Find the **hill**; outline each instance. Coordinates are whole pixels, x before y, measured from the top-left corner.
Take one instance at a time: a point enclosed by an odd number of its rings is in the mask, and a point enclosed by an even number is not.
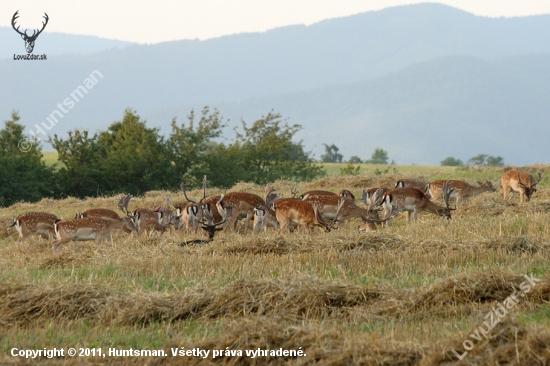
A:
[[[323,143],[335,143],[347,159],[354,154],[366,159],[378,147],[383,147],[398,164],[417,164],[436,165],[447,156],[454,156],[465,161],[480,153],[503,156],[506,163],[519,165],[547,161],[550,150],[545,140],[550,132],[550,126],[547,122],[550,108],[547,102],[550,97],[550,55],[530,55],[511,57],[490,61],[468,57],[446,57],[411,66],[402,71],[373,80],[321,88],[307,92],[285,93],[233,103],[214,103],[210,106],[218,108],[224,116],[236,121],[242,118],[248,122],[272,109],[288,118],[289,122],[302,124],[304,129],[299,137],[319,156],[323,151]],[[201,105],[188,105],[162,110],[147,116],[149,121],[155,121],[168,131],[170,116],[180,116]]]

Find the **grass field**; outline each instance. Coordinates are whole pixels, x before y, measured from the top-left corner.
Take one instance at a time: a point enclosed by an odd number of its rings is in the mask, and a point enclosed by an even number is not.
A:
[[[550,355],[550,206],[549,166],[526,167],[529,172],[544,171],[545,176],[532,201],[520,206],[517,193],[511,200],[502,201],[502,192],[485,193],[462,203],[450,222],[429,214],[420,214],[418,223],[408,224],[401,213],[389,228],[381,228],[375,233],[358,233],[355,220],[329,233],[317,231],[309,235],[301,231],[279,235],[271,230],[267,236],[238,233],[220,232],[211,244],[196,246],[179,246],[185,239],[203,237],[175,232],[149,238],[115,233],[113,243],[70,242],[54,257],[49,240],[34,238],[20,244],[13,229],[0,232],[0,363],[47,361],[52,364],[116,363],[123,364],[231,364],[430,365],[548,365]],[[328,176],[315,182],[298,184],[299,192],[316,188],[336,191],[347,187],[358,197],[364,188],[391,185],[402,176],[426,179],[459,177],[474,181],[501,177],[505,168],[457,170],[453,168],[396,167],[397,171],[374,176],[367,166],[358,176]],[[118,196],[86,199],[44,200],[35,204],[21,203],[0,210],[0,223],[7,228],[18,213],[29,211],[48,211],[66,219],[90,207],[115,208]],[[12,349],[39,349],[56,347],[99,348],[106,354],[109,348],[164,350],[166,357],[63,357],[51,359],[26,360],[9,355]],[[168,196],[175,203],[183,201],[180,193],[154,191],[133,199],[130,208],[160,206]],[[246,350],[303,350],[303,356],[246,356]],[[193,356],[171,356],[172,348],[211,350],[207,359]],[[262,194],[263,187],[240,182],[234,189]],[[281,181],[274,184],[287,195],[293,182]],[[534,276],[530,291],[526,293],[526,275]],[[499,321],[491,330],[489,314]],[[208,189],[208,194],[220,193],[215,189]],[[214,349],[222,354],[213,359]]]

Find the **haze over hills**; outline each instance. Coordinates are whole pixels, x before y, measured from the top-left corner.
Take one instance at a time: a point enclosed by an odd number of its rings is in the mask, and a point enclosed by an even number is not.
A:
[[[273,109],[289,119],[289,123],[299,123],[307,127],[307,134],[301,136],[308,147],[318,146],[314,151],[318,157],[323,143],[336,143],[347,157],[354,155],[367,157],[376,146],[383,146],[398,163],[436,164],[449,154],[464,159],[480,153],[503,156],[508,163],[523,164],[544,161],[548,155],[542,146],[518,154],[516,145],[500,142],[521,136],[512,125],[523,119],[523,130],[527,134],[526,121],[536,131],[543,131],[548,89],[546,82],[550,69],[546,58],[550,51],[550,15],[515,18],[483,18],[439,4],[422,4],[393,8],[325,21],[309,26],[290,26],[259,33],[233,35],[204,41],[179,41],[150,45],[130,45],[122,49],[112,49],[88,55],[49,56],[47,61],[0,61],[0,78],[8,87],[0,89],[0,110],[7,119],[12,109],[17,109],[28,126],[41,122],[96,69],[105,76],[51,131],[60,135],[73,128],[104,129],[115,120],[119,120],[127,106],[134,108],[154,126],[167,126],[174,115],[182,122],[192,106],[218,106],[222,115],[230,117],[235,125],[242,116],[250,122]],[[464,124],[476,134],[462,134],[456,124]],[[24,50],[21,38],[14,37],[17,42],[16,54]]]
[[[511,56],[494,61],[462,56],[448,56],[411,66],[399,72],[372,80],[348,84],[329,86],[306,92],[286,93],[231,103],[212,103],[209,107],[219,109],[225,117],[237,122],[242,118],[249,123],[273,108],[292,123],[300,123],[304,128],[300,136],[309,148],[320,154],[323,150],[322,143],[335,143],[347,159],[353,154],[367,159],[377,146],[389,151],[390,158],[401,164],[418,163],[436,165],[446,157],[451,155],[464,161],[480,153],[504,156],[506,163],[523,164],[545,161],[550,154],[550,147],[546,140],[550,133],[550,125],[547,121],[550,112],[550,55]],[[170,129],[169,120],[174,116],[185,116],[191,108],[199,111],[201,104],[169,108],[145,115],[148,121],[154,121],[166,131]]]

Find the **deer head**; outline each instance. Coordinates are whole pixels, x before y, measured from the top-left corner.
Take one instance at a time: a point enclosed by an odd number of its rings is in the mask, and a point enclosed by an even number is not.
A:
[[[15,31],[20,34],[22,38],[25,42],[25,46],[28,54],[32,53],[34,48],[35,42],[40,33],[43,31],[47,24],[49,19],[48,15],[45,12],[45,22],[42,22],[43,26],[41,30],[33,30],[33,33],[30,37],[27,33],[27,29],[23,34],[19,29],[18,25],[16,29],[16,20],[19,16],[17,10],[12,19],[12,26]]]
[[[542,173],[538,171],[538,179],[535,183],[531,184],[528,186],[525,185],[521,182],[520,173],[518,170],[518,181],[519,185],[523,188],[526,196],[526,201],[529,202],[531,197],[536,191],[536,186],[540,181],[542,177]]]

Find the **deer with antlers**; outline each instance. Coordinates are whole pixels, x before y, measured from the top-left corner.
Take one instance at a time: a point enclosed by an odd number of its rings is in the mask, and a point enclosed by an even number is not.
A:
[[[254,208],[254,212],[253,233],[260,232],[263,226],[266,236],[267,234],[267,225],[271,226],[277,230],[279,229],[279,223],[276,217],[273,207],[274,202],[282,198],[284,194],[278,193],[280,194],[272,193],[276,190],[273,186],[267,185],[264,193],[265,197],[265,205],[259,205]],[[291,193],[294,197],[297,192],[291,189]]]
[[[531,174],[515,170],[510,170],[504,174],[501,178],[501,183],[503,191],[503,199],[506,200],[508,196],[509,192],[515,193],[514,192],[520,192],[520,203],[524,203],[523,202],[525,196],[527,202],[529,202],[532,196],[536,191],[536,185],[541,181],[542,177],[542,173],[540,171],[538,174],[538,179],[536,182]]]
[[[295,198],[281,199],[274,202],[274,208],[277,219],[280,225],[279,233],[283,233],[291,224],[301,225],[310,234],[312,227],[320,227],[326,232],[328,232],[335,228],[335,225],[338,221],[339,214],[342,210],[342,208],[349,200],[339,197],[340,202],[339,203],[333,220],[328,223],[323,219],[319,211],[320,205],[317,203],[313,204],[307,201]]]
[[[55,232],[54,225],[57,220],[59,220],[55,215],[44,212],[28,212],[20,214],[16,217],[13,223],[10,227],[15,227],[19,235],[18,242],[22,242],[32,235],[47,235],[49,239],[55,236]]]
[[[451,219],[451,211],[457,209],[449,207],[449,199],[453,191],[450,187],[450,183],[446,183],[443,188],[444,194],[444,200],[446,207],[439,206],[428,199],[426,195],[420,190],[416,188],[395,188],[388,191],[382,196],[382,206],[384,209],[386,217],[394,205],[398,206],[400,211],[407,211],[407,222],[410,223],[410,218],[413,214],[415,223],[417,220],[418,213],[424,211],[429,212],[448,219]],[[391,219],[386,221],[386,225],[390,225]]]
[[[76,241],[97,240],[98,244],[104,240],[108,240],[112,232],[116,230],[121,230],[127,233],[130,233],[136,230],[135,226],[131,220],[125,219],[114,220],[112,219],[91,216],[87,217],[61,221],[55,221],[54,228],[57,240],[53,242],[53,248],[54,254],[57,254],[60,248],[65,244],[71,241]]]
[[[17,10],[12,18],[11,24],[13,28],[17,33],[21,35],[21,37],[25,42],[25,47],[28,54],[32,53],[34,48],[36,39],[42,32],[45,28],[48,22],[49,18],[46,12],[44,18],[46,22],[42,22],[43,25],[41,30],[35,29],[30,37],[27,33],[26,29],[24,33],[20,31],[18,25],[16,29],[16,20],[19,16]]]
[[[367,209],[368,215],[361,216],[363,222],[358,227],[359,232],[364,231],[370,232],[377,230],[375,224],[381,224],[390,220],[394,218],[399,212],[399,208],[397,205],[393,205],[391,211],[387,212],[383,219],[379,219],[377,213],[378,209],[377,208],[382,202],[384,194],[390,189],[382,188],[378,188],[371,194],[370,198],[366,195],[370,192],[366,190],[363,191],[363,196],[362,200],[367,205]],[[371,214],[375,214],[377,216],[372,218]]]
[[[477,182],[479,186],[475,187],[462,180],[438,180],[429,183],[426,189],[426,195],[431,197],[432,202],[442,197],[444,193],[443,188],[448,181],[453,191],[450,198],[456,198],[456,207],[458,207],[459,200],[465,200],[467,199],[485,192],[496,192],[496,190],[490,181],[486,181],[485,183]]]
[[[197,203],[196,201],[189,198],[186,193],[186,184],[182,182],[180,187],[183,192],[185,197],[190,204],[191,205],[196,205],[197,209],[198,210],[190,209],[191,213],[194,211],[198,212],[192,220],[197,220],[197,229],[198,227],[198,223],[205,221],[208,225],[212,225],[217,222],[218,223],[224,220],[222,216],[218,211],[218,209],[215,204],[220,200],[221,196],[215,196],[206,198],[206,174],[203,179],[203,198]],[[185,208],[188,210],[190,208]]]
[[[226,207],[226,212],[228,213],[228,217],[224,220],[218,223],[211,225],[207,223],[204,217],[200,227],[208,233],[208,239],[196,239],[188,241],[185,241],[179,244],[180,246],[193,245],[197,245],[201,244],[210,243],[214,238],[216,232],[224,229],[221,226],[225,224],[231,215],[232,206]]]
[[[132,221],[137,231],[137,235],[139,236],[146,230],[150,228],[151,230],[149,234],[150,235],[155,231],[162,233],[166,230],[166,226],[161,225],[161,221],[163,216],[163,212],[156,212],[152,210],[145,208],[137,208],[131,215],[128,209],[128,205],[130,201],[133,196],[129,194],[121,197],[118,204],[118,208],[126,214]]]
[[[245,219],[245,224],[244,233],[247,232],[250,220],[254,218],[254,208],[258,206],[265,206],[265,201],[259,196],[255,194],[244,192],[231,192],[226,194],[222,194],[219,200],[216,204],[219,213],[220,213],[224,220],[229,216],[225,209],[228,205],[233,207],[231,216],[227,222],[225,227],[229,227],[232,231],[236,231],[236,224],[239,219]],[[267,190],[265,196],[268,196]]]

